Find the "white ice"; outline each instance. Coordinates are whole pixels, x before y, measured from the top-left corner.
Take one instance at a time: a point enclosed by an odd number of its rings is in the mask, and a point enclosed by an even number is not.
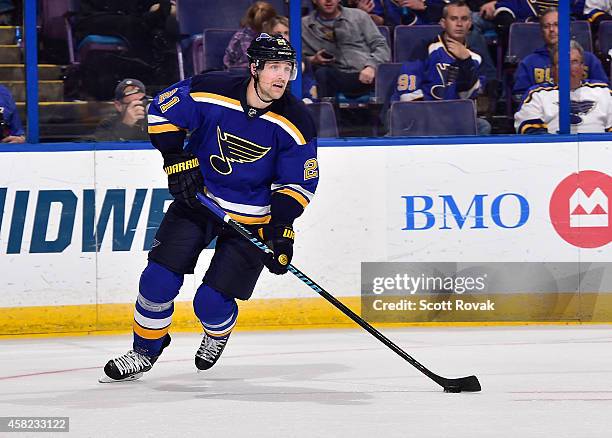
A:
[[[70,416],[70,433],[31,435],[36,436],[118,437],[349,437],[448,437],[459,438],[490,437],[571,437],[588,438],[612,436],[612,328],[605,326],[546,326],[540,327],[472,328],[421,328],[383,329],[386,334],[416,359],[445,378],[477,374],[484,390],[479,393],[448,394],[361,329],[234,333],[220,361],[209,372],[196,373],[192,358],[199,344],[200,335],[178,333],[153,369],[138,381],[119,384],[99,384],[97,380],[107,359],[126,352],[131,345],[131,336],[95,336],[0,340],[0,416]]]

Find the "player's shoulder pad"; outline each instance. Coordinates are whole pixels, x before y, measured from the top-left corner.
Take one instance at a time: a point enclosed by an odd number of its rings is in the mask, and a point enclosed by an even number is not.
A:
[[[288,91],[271,109],[273,112],[286,119],[300,132],[306,143],[307,143],[317,136],[316,127],[312,116],[305,104],[290,93]]]
[[[240,92],[242,88],[246,86],[247,78],[226,72],[216,71],[210,71],[194,76],[191,81],[190,93],[209,93],[216,94],[238,100],[240,99]]]

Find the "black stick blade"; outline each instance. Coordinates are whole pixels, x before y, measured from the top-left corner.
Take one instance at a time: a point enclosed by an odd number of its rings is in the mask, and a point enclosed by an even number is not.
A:
[[[445,379],[444,378],[442,382],[438,382],[443,386],[445,392],[451,393],[470,392],[477,392],[481,391],[481,386],[476,376],[471,376],[455,379]]]

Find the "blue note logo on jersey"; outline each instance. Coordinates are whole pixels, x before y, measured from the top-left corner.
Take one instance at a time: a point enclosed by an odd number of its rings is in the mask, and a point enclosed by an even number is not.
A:
[[[570,101],[570,116],[571,124],[576,125],[581,124],[583,121],[580,115],[586,115],[594,109],[596,105],[596,101],[587,100],[583,101]]]
[[[210,162],[213,168],[222,175],[229,175],[233,170],[232,163],[252,163],[264,157],[271,148],[262,146],[242,138],[226,132],[222,132],[217,125],[217,135],[219,150],[219,155],[210,155]]]

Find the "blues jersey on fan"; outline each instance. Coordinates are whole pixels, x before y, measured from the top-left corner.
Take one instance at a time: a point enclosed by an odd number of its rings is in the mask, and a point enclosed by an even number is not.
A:
[[[405,62],[402,66],[397,82],[396,88],[390,100],[395,101],[400,100],[402,95],[408,95],[402,99],[410,101],[419,99],[432,100],[465,99],[475,97],[485,78],[479,74],[481,58],[477,53],[470,51],[470,57],[464,60],[457,59],[447,49],[440,35],[437,40],[428,46],[428,58],[424,60],[416,60]]]
[[[166,89],[156,97],[150,108],[148,118],[151,141],[160,150],[169,149],[188,132],[192,133],[184,149],[197,157],[204,177],[206,195],[217,202],[231,217],[245,224],[264,224],[270,222],[270,206],[272,193],[278,193],[289,196],[305,208],[314,194],[318,181],[318,166],[316,154],[316,133],[314,124],[303,103],[287,92],[263,111],[246,105],[247,80],[220,72],[210,72],[182,81]]]
[[[558,0],[498,0],[496,3],[496,14],[502,11],[506,11],[511,13],[517,21],[536,21],[538,16],[545,10],[550,7],[558,7]]]

